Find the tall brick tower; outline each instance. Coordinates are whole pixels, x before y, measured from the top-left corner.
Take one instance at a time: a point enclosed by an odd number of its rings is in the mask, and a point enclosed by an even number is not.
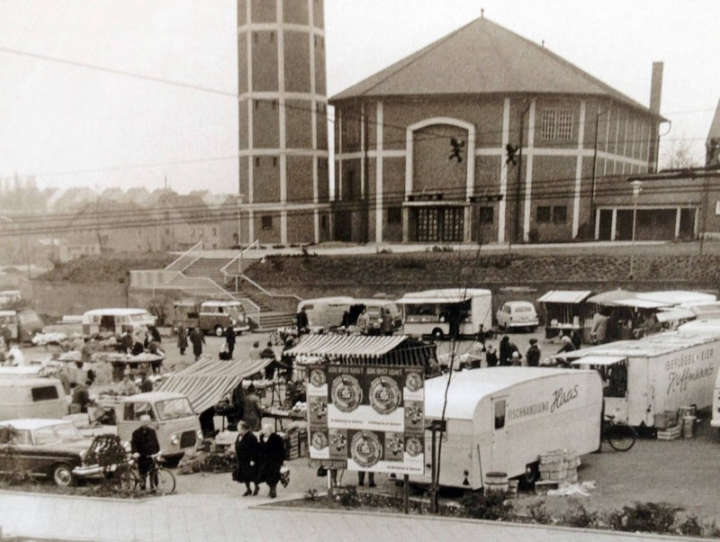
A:
[[[330,235],[329,206],[324,11],[323,0],[238,0],[237,6],[239,86],[239,190],[243,200],[243,241],[287,244],[328,240]]]

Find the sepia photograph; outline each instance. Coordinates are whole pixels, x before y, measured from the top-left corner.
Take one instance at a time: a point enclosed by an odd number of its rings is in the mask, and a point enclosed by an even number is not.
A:
[[[720,540],[720,1],[605,0],[117,0],[0,0],[0,542],[446,541],[469,540],[552,542]]]

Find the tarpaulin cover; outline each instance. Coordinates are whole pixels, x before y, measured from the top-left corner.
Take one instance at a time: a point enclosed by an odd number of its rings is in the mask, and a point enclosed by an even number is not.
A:
[[[326,357],[355,363],[360,362],[384,363],[393,364],[422,364],[435,357],[435,345],[410,344],[407,335],[380,336],[311,334],[304,336],[299,344],[284,353],[303,361],[320,360]]]
[[[181,393],[187,396],[195,412],[200,413],[215,405],[244,379],[264,370],[264,368],[274,360],[268,359],[259,359],[239,362],[211,360],[198,362],[170,377],[159,386],[158,391],[169,391]]]
[[[592,291],[561,290],[560,290],[550,290],[537,300],[541,303],[558,303],[577,304],[586,300],[592,293]]]

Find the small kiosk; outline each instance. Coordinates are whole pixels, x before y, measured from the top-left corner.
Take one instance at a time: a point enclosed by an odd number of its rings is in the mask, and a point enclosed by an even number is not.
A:
[[[575,330],[583,336],[585,320],[588,316],[585,301],[592,295],[593,291],[577,290],[550,290],[538,299],[543,311],[545,322],[546,338],[549,339],[564,334],[568,334]]]

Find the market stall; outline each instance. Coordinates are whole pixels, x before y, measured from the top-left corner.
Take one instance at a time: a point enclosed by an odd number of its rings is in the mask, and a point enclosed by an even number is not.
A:
[[[584,335],[585,322],[590,315],[585,301],[592,295],[593,291],[577,290],[550,290],[537,300],[540,304],[544,313],[546,336],[549,339],[564,334],[568,334],[574,331]]]

